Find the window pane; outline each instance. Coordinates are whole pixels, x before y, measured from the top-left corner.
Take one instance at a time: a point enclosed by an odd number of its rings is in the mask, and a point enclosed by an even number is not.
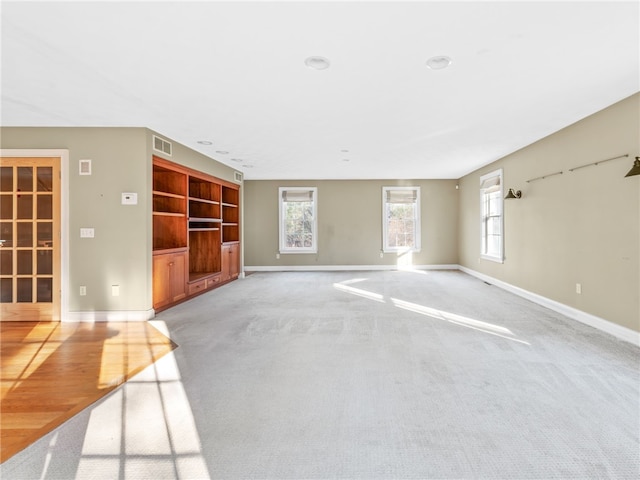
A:
[[[13,167],[0,167],[0,191],[5,192],[13,192]]]
[[[53,167],[37,167],[37,190],[40,192],[51,192],[53,189]]]
[[[13,219],[13,195],[0,195],[0,218],[5,219]]]
[[[53,247],[53,222],[37,222],[37,233],[38,247]]]
[[[37,219],[53,219],[53,209],[52,204],[53,196],[46,194],[42,195],[38,195],[37,200]]]
[[[33,247],[33,223],[18,223],[17,226],[18,241],[17,244],[18,247]]]
[[[487,219],[487,235],[500,235],[501,231],[501,217],[491,217]]]
[[[31,275],[33,271],[32,250],[18,250],[17,253],[17,271],[18,275]]]
[[[0,275],[13,275],[13,252],[10,250],[0,250]]]
[[[500,237],[495,235],[491,235],[487,237],[487,250],[486,254],[494,256],[500,256]]]
[[[33,195],[17,195],[17,219],[33,219]]]
[[[388,216],[387,223],[387,246],[392,247],[415,247],[416,213],[416,207],[415,203],[391,203],[387,205]]]
[[[284,202],[286,242],[286,246],[290,248],[313,247],[313,202],[304,202],[296,201],[294,202]]]
[[[42,303],[43,302],[52,302],[52,278],[37,278],[37,301]]]
[[[33,282],[31,278],[17,278],[17,302],[22,303],[31,303],[32,301]]]
[[[9,247],[13,246],[13,223],[7,222],[0,222],[0,247]]]
[[[43,251],[38,251],[37,262],[37,275],[51,275],[53,272],[52,264],[53,262],[53,252],[50,250]]]
[[[33,167],[18,167],[18,192],[33,192]]]
[[[0,303],[12,303],[13,298],[13,293],[12,278],[2,278],[0,281]]]

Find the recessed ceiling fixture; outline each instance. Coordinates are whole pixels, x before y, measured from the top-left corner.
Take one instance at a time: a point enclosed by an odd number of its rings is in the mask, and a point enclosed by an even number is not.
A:
[[[444,69],[451,65],[452,61],[450,57],[446,56],[435,56],[430,58],[426,61],[426,65],[433,70],[437,70]]]
[[[347,149],[342,149],[341,152],[343,153],[347,153],[350,151]]]
[[[233,158],[230,160],[232,161],[240,163],[244,161],[243,159]]]
[[[241,165],[245,168],[252,168],[255,166],[247,164],[246,164]]]
[[[310,68],[318,70],[323,70],[329,68],[330,64],[329,60],[323,57],[319,56],[310,56],[305,61],[305,65]]]
[[[344,159],[341,161],[345,162],[349,162],[351,160],[349,159]]]
[[[212,145],[212,142],[211,141],[201,140],[196,142],[199,144],[206,145]]]
[[[220,154],[225,155],[229,153],[228,151],[221,150],[217,150],[216,153]]]

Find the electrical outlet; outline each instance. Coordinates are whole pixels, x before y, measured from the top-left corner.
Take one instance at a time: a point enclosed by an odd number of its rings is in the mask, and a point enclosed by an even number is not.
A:
[[[380,252],[380,258],[384,258],[384,253],[382,252]]]
[[[112,285],[111,290],[112,288],[112,296],[119,296],[119,285]]]
[[[280,255],[278,252],[276,255],[276,259],[280,259]]]
[[[79,289],[79,295],[82,296],[86,296],[87,293],[86,286],[80,286]]]
[[[580,283],[576,283],[576,292],[577,294],[581,294],[582,293],[581,290],[581,285]]]
[[[95,234],[94,229],[92,228],[81,228],[80,231],[80,237],[83,238],[94,238]]]

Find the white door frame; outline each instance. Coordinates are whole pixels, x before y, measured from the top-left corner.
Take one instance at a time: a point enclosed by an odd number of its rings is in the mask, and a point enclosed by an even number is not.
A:
[[[69,316],[69,291],[68,287],[69,271],[69,238],[68,234],[69,218],[69,150],[65,149],[0,149],[0,157],[60,157],[60,206],[61,210],[60,215],[60,229],[61,233],[60,244],[61,248],[60,253],[61,257],[60,262],[60,287],[61,291],[60,306],[60,315],[61,321],[67,320]]]

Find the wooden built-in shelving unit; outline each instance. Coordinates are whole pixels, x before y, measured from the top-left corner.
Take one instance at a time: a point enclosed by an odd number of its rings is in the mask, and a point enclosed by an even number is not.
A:
[[[181,300],[237,278],[239,273],[239,243],[240,237],[239,200],[239,186],[154,156],[153,161],[153,212],[154,296],[153,303],[156,310],[165,308]]]

